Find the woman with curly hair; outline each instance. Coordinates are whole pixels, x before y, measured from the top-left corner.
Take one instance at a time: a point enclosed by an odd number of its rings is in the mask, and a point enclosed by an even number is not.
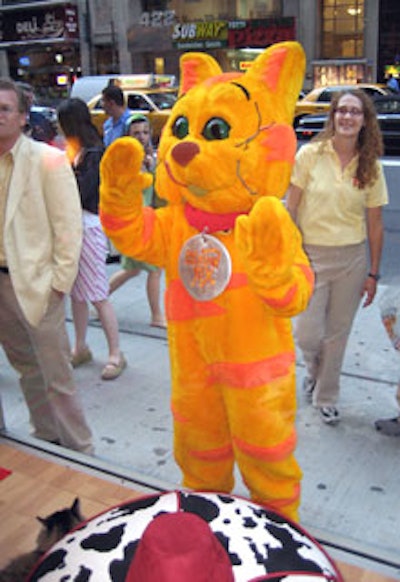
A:
[[[295,332],[298,345],[302,351],[307,371],[303,386],[306,396],[319,411],[323,422],[335,425],[340,419],[336,405],[339,394],[339,380],[347,342],[355,315],[363,296],[363,307],[370,305],[376,294],[383,240],[382,206],[388,203],[387,187],[379,158],[383,153],[382,139],[373,104],[369,96],[359,89],[338,93],[333,99],[324,130],[313,140],[298,150],[287,196],[287,207],[302,233],[304,247],[316,275],[315,290],[308,307],[297,319]]]

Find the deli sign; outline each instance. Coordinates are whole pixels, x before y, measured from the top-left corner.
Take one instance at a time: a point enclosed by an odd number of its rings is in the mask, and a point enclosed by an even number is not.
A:
[[[79,36],[77,6],[66,4],[64,5],[54,5],[47,8],[34,8],[14,10],[2,10],[0,13],[0,45],[29,44],[57,41],[78,40]]]

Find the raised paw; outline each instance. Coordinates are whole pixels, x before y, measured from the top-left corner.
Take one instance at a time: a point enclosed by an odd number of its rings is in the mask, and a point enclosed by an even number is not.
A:
[[[297,230],[282,203],[278,198],[266,197],[258,200],[248,216],[240,216],[236,222],[235,242],[245,264],[260,264],[278,267],[291,264],[293,260],[298,236]]]
[[[137,192],[142,192],[142,190],[150,186],[152,182],[152,175],[145,173],[141,170],[145,153],[143,147],[138,140],[127,136],[116,140],[107,148],[103,156],[100,168],[102,188],[132,189],[133,186]]]

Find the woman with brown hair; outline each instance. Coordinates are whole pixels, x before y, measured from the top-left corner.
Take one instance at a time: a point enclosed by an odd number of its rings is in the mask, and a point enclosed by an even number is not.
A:
[[[307,371],[303,387],[306,394],[320,413],[322,420],[328,424],[336,424],[340,418],[336,405],[339,394],[339,380],[347,342],[355,315],[363,296],[363,307],[371,305],[376,293],[383,240],[382,206],[388,203],[387,187],[379,158],[383,153],[382,139],[372,100],[363,92],[356,89],[337,94],[333,99],[325,128],[316,139],[300,148],[297,154],[287,198],[287,207],[302,233],[304,247],[316,275],[315,289],[307,310],[298,317],[296,324],[296,338],[303,355]]]
[[[118,323],[114,309],[109,299],[109,288],[106,265],[107,242],[101,226],[98,214],[100,177],[99,166],[104,150],[103,143],[91,119],[89,110],[85,102],[76,98],[71,98],[62,102],[58,109],[59,124],[66,139],[67,152],[75,174],[80,194],[83,213],[83,239],[78,274],[71,292],[71,302],[75,336],[75,343],[71,358],[71,364],[75,368],[92,360],[93,356],[86,342],[89,314],[89,303],[93,304],[97,312],[106,337],[109,355],[101,374],[102,380],[113,380],[120,376],[126,365],[126,360],[120,349]]]

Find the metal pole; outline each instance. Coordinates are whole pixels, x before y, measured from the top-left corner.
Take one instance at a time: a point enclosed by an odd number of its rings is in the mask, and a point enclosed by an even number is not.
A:
[[[112,0],[112,17],[113,35],[115,32],[116,48],[118,56],[119,73],[126,74],[131,72],[131,61],[130,54],[128,50],[127,35],[128,13],[126,0]]]

